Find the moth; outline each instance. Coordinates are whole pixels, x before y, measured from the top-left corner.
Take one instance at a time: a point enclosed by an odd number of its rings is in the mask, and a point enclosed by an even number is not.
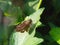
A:
[[[16,27],[16,31],[18,32],[22,32],[22,33],[26,31],[28,31],[28,29],[30,26],[32,22],[32,20],[30,19],[26,21],[23,21],[20,25],[19,23]]]

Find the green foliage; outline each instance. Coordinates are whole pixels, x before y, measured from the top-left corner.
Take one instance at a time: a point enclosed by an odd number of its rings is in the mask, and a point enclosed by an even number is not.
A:
[[[58,27],[52,24],[50,24],[51,28],[50,34],[55,41],[59,44],[60,44],[60,35],[59,37],[60,33],[60,27]]]
[[[12,0],[0,0],[0,8],[2,11],[4,15],[4,21],[6,22],[2,22],[5,24],[1,25],[0,26],[0,31],[1,29],[0,34],[0,45],[8,45],[9,42],[9,45],[55,45],[60,44],[60,25],[59,27],[55,24],[57,20],[57,24],[58,22],[60,24],[59,20],[60,22],[59,18],[60,19],[59,17],[60,17],[59,14],[60,16],[60,2],[59,4],[60,0],[53,0],[49,2],[46,0],[23,0],[25,1],[20,0],[21,1],[19,2],[23,2],[23,5],[18,2],[19,0],[15,0],[17,1],[14,0],[15,2],[13,2],[19,5],[14,5],[12,1]],[[15,31],[16,25],[17,25],[26,20],[28,20],[31,19],[32,21],[32,23],[28,30],[30,31],[28,32],[23,32],[25,33],[17,32]],[[49,25],[51,29],[48,31],[46,30],[49,28],[45,29],[47,27],[43,27],[47,25],[46,24]],[[39,25],[40,26],[39,31],[36,31],[36,29]],[[53,10],[51,11],[49,9],[51,5]],[[43,6],[44,6],[46,7],[43,8],[39,8]],[[43,20],[42,22],[38,20],[42,19]],[[49,11],[47,12],[45,11],[44,10],[44,9],[47,10]],[[23,8],[22,9],[20,5],[22,5]],[[47,16],[47,20],[45,20],[46,18]],[[45,24],[46,21],[48,23]],[[43,16],[43,18],[41,18],[42,16]],[[44,33],[47,32],[47,34]],[[52,14],[49,13],[51,12]],[[43,15],[41,16],[42,13]],[[45,16],[45,19],[43,19],[44,18]],[[43,12],[43,11],[45,12],[43,13]],[[44,2],[45,1],[47,2]],[[7,40],[8,39],[10,40]]]
[[[19,34],[19,32],[14,32],[13,35],[10,37],[13,38],[15,41],[14,45],[18,44],[18,45],[22,45],[23,44],[23,45],[36,45],[40,43],[43,42],[43,39],[40,38],[34,37],[35,34],[36,32],[35,30],[36,30],[36,27],[41,23],[38,23],[39,19],[40,19],[40,16],[41,15],[44,9],[44,8],[39,9],[38,11],[36,11],[36,12],[25,18],[25,20],[31,19],[32,20],[32,25],[30,29],[30,34],[26,32],[26,33],[21,33]],[[18,43],[17,42],[20,42],[20,44]],[[35,18],[33,18],[34,16]],[[37,25],[37,23],[39,24]],[[18,35],[18,36],[15,35]],[[21,36],[24,35],[24,36]],[[36,15],[38,15],[36,16]],[[18,36],[20,36],[18,37]],[[23,37],[21,38],[21,37]],[[24,37],[26,37],[24,38]],[[17,42],[16,41],[17,40]],[[24,41],[26,41],[24,42]],[[40,12],[40,13],[39,13]],[[16,38],[15,37],[16,37]],[[10,39],[11,40],[11,39]],[[22,40],[22,41],[21,41]],[[12,45],[12,44],[11,45]]]
[[[24,10],[23,10],[26,15],[30,15],[31,14],[37,10],[38,10],[41,4],[42,0],[31,0],[27,1],[24,5]]]

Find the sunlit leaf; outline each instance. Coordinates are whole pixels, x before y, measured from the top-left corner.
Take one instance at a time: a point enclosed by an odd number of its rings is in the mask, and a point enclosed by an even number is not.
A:
[[[59,37],[60,33],[60,27],[58,27],[52,24],[49,25],[51,25],[51,29],[50,34],[53,39],[59,44],[60,44],[60,35]]]

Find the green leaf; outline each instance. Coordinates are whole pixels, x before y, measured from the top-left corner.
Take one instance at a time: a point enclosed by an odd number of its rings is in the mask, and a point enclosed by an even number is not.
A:
[[[40,8],[40,9],[36,11],[36,12],[32,14],[28,17],[28,15],[26,19],[30,18],[33,22],[33,24],[34,24],[39,21],[40,17],[42,13],[45,8]]]
[[[26,40],[27,42],[24,43],[24,45],[37,45],[42,42],[44,41],[42,40],[44,39],[35,37],[31,38],[31,37]]]
[[[53,39],[59,44],[60,44],[60,27],[55,26],[54,24],[50,24],[51,28],[50,34]]]
[[[27,15],[29,15],[33,13],[37,10],[38,10],[41,4],[42,0],[36,0],[32,1],[34,0],[30,0],[27,2],[26,3],[24,6],[24,13]]]
[[[32,20],[32,24],[33,24],[31,28],[31,30],[34,30],[34,31],[32,31],[31,36],[31,37],[35,35],[35,32],[36,26],[37,28],[40,24],[41,26],[41,21],[40,23],[39,21],[41,13],[42,15],[42,13],[44,9],[45,8],[41,8],[34,13],[29,16],[26,17],[25,20],[31,19]],[[39,24],[37,23],[39,22]],[[30,30],[30,32],[31,32],[31,31]]]
[[[33,23],[34,23],[38,22],[42,13],[44,9],[45,8],[40,8],[39,10],[34,13],[30,15],[31,20],[32,18]],[[33,19],[33,17],[34,17],[34,18]]]
[[[45,8],[42,8],[36,11],[36,12],[25,18],[25,20],[31,19],[32,21],[32,25],[31,25],[29,33],[27,32],[22,33],[20,32],[13,32],[13,35],[10,37],[13,38],[14,41],[15,39],[14,44],[14,45],[18,45],[16,44],[21,45],[36,45],[44,41],[43,40],[42,38],[34,37],[34,36],[36,32],[35,29],[36,31],[36,27],[41,23],[38,24],[40,17],[40,16],[42,13],[44,9]],[[11,38],[10,41],[11,42]],[[31,32],[30,33],[30,31],[31,31]],[[28,42],[28,43],[27,44],[27,42]],[[11,44],[11,45],[12,45],[13,44]]]

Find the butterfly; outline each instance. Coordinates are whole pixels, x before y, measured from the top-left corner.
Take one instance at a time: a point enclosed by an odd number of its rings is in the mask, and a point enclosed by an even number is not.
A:
[[[22,32],[22,33],[26,31],[28,31],[28,29],[30,26],[32,22],[32,20],[30,19],[25,21],[23,21],[20,25],[19,23],[16,27],[16,31],[18,32]]]

